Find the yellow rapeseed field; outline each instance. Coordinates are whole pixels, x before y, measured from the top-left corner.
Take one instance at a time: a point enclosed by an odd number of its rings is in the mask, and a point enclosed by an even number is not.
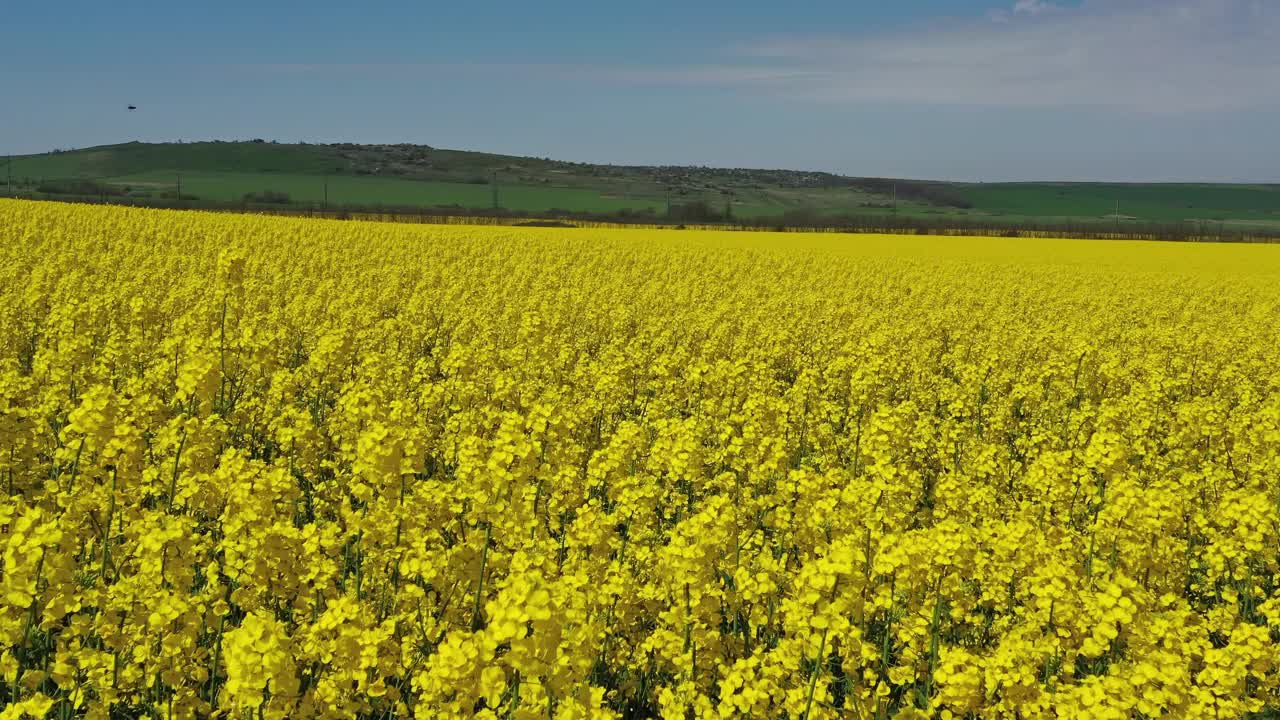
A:
[[[0,681],[0,717],[449,718],[1227,718],[1272,717],[1280,702],[1280,248],[1118,242],[390,225],[0,201]]]

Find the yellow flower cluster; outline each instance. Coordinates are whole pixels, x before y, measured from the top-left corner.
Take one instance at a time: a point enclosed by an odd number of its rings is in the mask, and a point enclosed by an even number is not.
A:
[[[1274,718],[1280,689],[1280,248],[1112,242],[393,225],[0,201],[0,717],[569,718]]]

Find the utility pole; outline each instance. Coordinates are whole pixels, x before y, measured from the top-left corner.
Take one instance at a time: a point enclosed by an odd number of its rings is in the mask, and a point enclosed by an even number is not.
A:
[[[495,210],[499,209],[500,204],[499,201],[499,191],[496,171],[492,171],[491,176],[492,202],[492,208]]]
[[[897,190],[897,185],[895,181],[892,187],[892,205],[893,213],[896,215],[898,209]]]
[[[12,196],[12,156],[8,154],[6,163],[7,169],[7,194]]]
[[[328,179],[327,175],[324,176],[323,195],[323,202],[322,209],[327,210],[328,202]]]
[[[666,216],[669,218],[671,215],[672,210],[671,201],[671,191],[670,187],[668,187],[665,194],[666,204]]]
[[[179,172],[177,175],[177,183],[176,200],[181,203],[182,195],[182,180],[181,175]]]

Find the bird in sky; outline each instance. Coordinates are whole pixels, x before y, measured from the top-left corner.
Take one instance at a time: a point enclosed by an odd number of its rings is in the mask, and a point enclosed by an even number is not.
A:
[[[132,105],[128,105],[127,108],[128,110],[132,111],[137,109],[137,106]]]

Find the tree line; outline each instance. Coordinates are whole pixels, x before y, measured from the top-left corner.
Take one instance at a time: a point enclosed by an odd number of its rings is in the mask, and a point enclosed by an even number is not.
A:
[[[17,198],[158,208],[240,212],[337,219],[364,219],[421,223],[464,220],[482,225],[487,219],[496,223],[566,227],[582,224],[685,228],[693,226],[726,229],[785,232],[795,231],[1008,237],[1040,237],[1221,242],[1280,242],[1280,228],[1244,228],[1211,221],[1159,222],[1128,220],[1111,223],[1094,220],[1060,220],[1001,222],[996,218],[976,218],[939,215],[926,217],[876,212],[824,213],[808,210],[792,210],[776,216],[735,217],[728,204],[722,209],[701,200],[672,204],[666,213],[649,208],[597,212],[552,208],[541,212],[500,208],[468,208],[456,205],[427,207],[386,204],[290,204],[287,194],[269,190],[247,194],[239,201],[208,200],[170,193],[142,198],[107,192],[74,194],[55,191],[81,189],[60,186],[47,188],[56,192],[14,193]]]

